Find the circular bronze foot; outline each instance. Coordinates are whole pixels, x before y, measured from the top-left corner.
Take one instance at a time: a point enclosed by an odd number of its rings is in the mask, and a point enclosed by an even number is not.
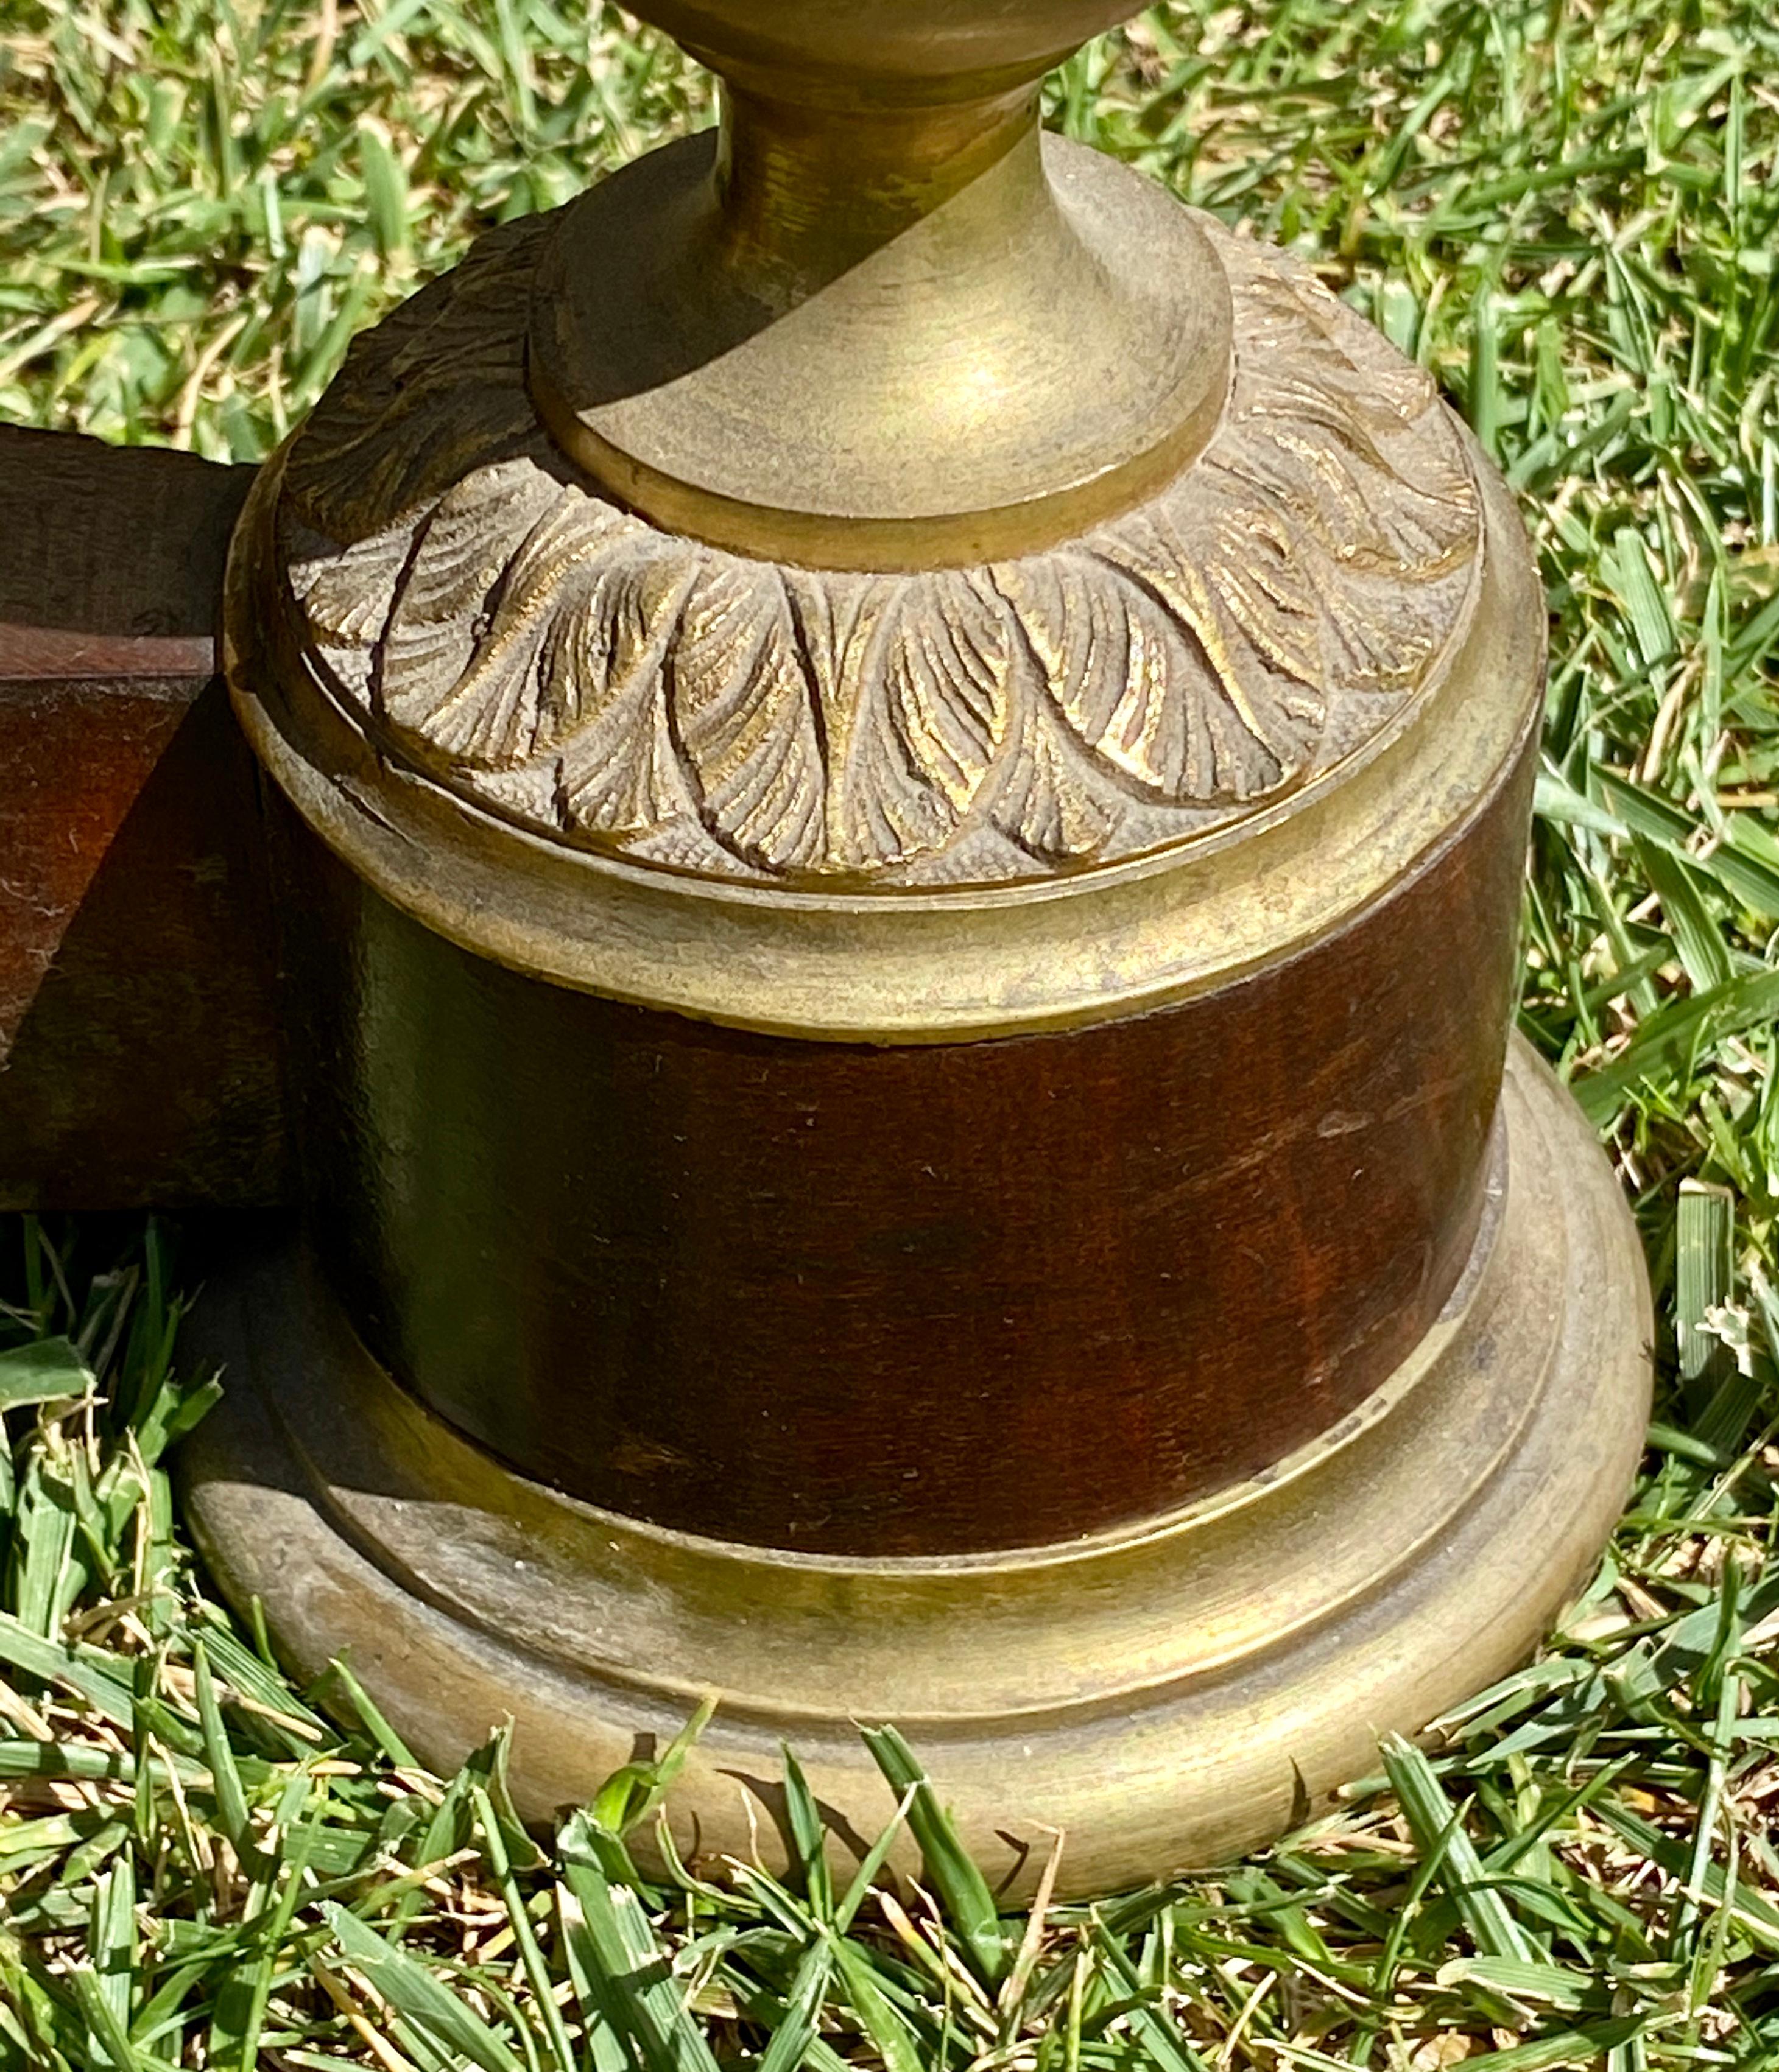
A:
[[[1412,1355],[1348,1418],[1259,1478],[1144,1525],[1052,1545],[960,1557],[889,1560],[793,1554],[680,1534],[599,1510],[513,1474],[404,1394],[369,1358],[299,1254],[287,1250],[241,1270],[208,1296],[193,1329],[229,1377],[227,1399],[186,1452],[188,1512],[204,1552],[237,1604],[258,1597],[282,1652],[307,1675],[340,1652],[398,1731],[427,1761],[446,1767],[510,1715],[517,1792],[527,1814],[544,1819],[638,1753],[663,1745],[706,1692],[720,1704],[669,1807],[677,1844],[699,1855],[776,1853],[779,1742],[796,1747],[842,1848],[863,1848],[893,1810],[856,1727],[892,1720],[909,1736],[990,1879],[1026,1893],[1060,1829],[1064,1893],[1097,1893],[1224,1856],[1276,1834],[1373,1763],[1378,1733],[1416,1730],[1526,1657],[1589,1566],[1625,1494],[1648,1409],[1648,1297],[1634,1227],[1604,1157],[1559,1083],[1517,1042],[1509,1059],[1481,1235],[1447,1308]],[[985,1460],[983,1487],[1017,1501]]]

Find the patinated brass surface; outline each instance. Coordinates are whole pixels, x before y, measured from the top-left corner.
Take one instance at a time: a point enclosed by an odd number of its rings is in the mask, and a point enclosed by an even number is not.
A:
[[[263,1597],[284,1647],[307,1667],[340,1647],[413,1745],[443,1760],[511,1712],[531,1810],[579,1794],[713,1688],[725,1702],[678,1808],[702,1848],[743,1849],[785,1733],[847,1836],[884,1811],[852,1724],[889,1716],[914,1734],[985,1860],[1047,1823],[1070,1832],[1065,1885],[1093,1891],[1254,1841],[1526,1651],[1602,1540],[1625,1486],[1646,1400],[1646,1297],[1627,1212],[1555,1082],[1515,1054],[1493,1186],[1486,1160],[1508,1015],[1510,915],[1542,692],[1545,612],[1508,492],[1428,384],[1303,269],[1036,129],[1039,75],[1115,6],[665,0],[650,12],[724,75],[724,120],[553,216],[500,230],[356,348],[337,386],[257,483],[230,557],[227,665],[237,711],[283,797],[294,1076],[317,1268],[279,1258],[225,1290],[210,1326],[243,1384],[196,1463],[194,1516],[228,1588]],[[900,1414],[921,1444],[885,1498],[890,1440],[850,1473],[845,1437]],[[1047,1481],[1041,1545],[1018,1551],[1021,1475],[1063,1447],[1082,1470]]]
[[[542,415],[564,450],[629,507],[668,528],[756,557],[871,571],[970,563],[1052,545],[1153,493],[1195,455],[1217,420],[1232,349],[1228,294],[1196,224],[1160,195],[1103,159],[1040,142],[1036,88],[1048,63],[1116,10],[1093,4],[994,11],[920,0],[840,29],[822,9],[700,9],[686,24],[696,53],[724,78],[720,134],[649,155],[574,204],[546,254],[530,329],[529,376]]]
[[[1543,620],[1518,517],[1427,380],[1297,264],[1195,216],[1128,171],[1058,142],[1039,165],[1034,72],[1065,15],[1000,19],[960,4],[898,14],[878,44],[811,12],[699,11],[698,49],[742,77],[699,199],[755,257],[827,241],[847,260],[763,323],[756,342],[797,338],[797,379],[762,386],[747,417],[768,437],[802,437],[831,400],[889,439],[868,453],[828,425],[815,442],[845,497],[802,553],[772,536],[661,525],[616,495],[538,393],[550,325],[583,343],[634,329],[691,367],[636,393],[728,458],[767,503],[785,489],[788,464],[750,446],[699,384],[735,372],[735,357],[648,302],[648,269],[674,245],[677,205],[657,197],[657,238],[618,269],[581,250],[583,204],[501,231],[356,347],[340,380],[260,484],[237,545],[229,610],[229,676],[249,737],[305,820],[389,898],[463,946],[565,985],[765,1030],[921,1043],[1065,1025],[1172,1001],[1340,926],[1473,808],[1517,757],[1534,715]],[[1061,345],[1085,410],[1110,393],[1091,379],[1092,298],[1058,324],[1054,281],[1011,360],[934,346],[928,305],[971,310],[1019,254],[1026,290],[1044,274],[1003,224],[917,294],[863,294],[862,305],[923,372],[895,409],[871,393],[850,326],[864,273],[995,183],[969,144],[1011,92],[1032,164],[1016,213],[1053,214],[1074,190],[1096,192],[1105,236],[1135,241],[1155,294],[1228,319],[1226,339],[1193,350],[1211,413],[1157,480],[1060,536],[978,543],[962,565],[917,477],[928,432],[954,486],[991,450],[948,421],[944,377],[969,363],[1023,459],[1041,464],[1081,430],[1040,378]],[[833,160],[799,201],[735,170],[756,119],[791,153],[806,117]],[[834,123],[878,105],[909,134],[846,171]],[[760,83],[795,21],[812,40],[773,92]],[[872,529],[894,521],[926,542],[908,565]]]
[[[279,606],[278,571],[266,565],[275,469],[268,472],[232,565],[231,674],[242,720],[266,763],[317,833],[396,903],[463,946],[566,985],[754,1027],[846,1038],[931,1042],[1100,1018],[1178,998],[1326,932],[1390,885],[1492,787],[1536,723],[1544,632],[1542,605],[1515,512],[1497,483],[1484,488],[1491,532],[1461,641],[1414,698],[1383,698],[1382,723],[1324,775],[1162,850],[1093,870],[1054,872],[1040,886],[813,890],[669,871],[546,833],[474,795],[483,776],[465,766],[439,774],[402,758],[361,703],[340,693],[303,624]]]
[[[807,887],[1018,880],[1166,845],[1325,774],[1396,718],[1456,645],[1476,601],[1482,513],[1471,456],[1424,372],[1404,361],[1302,267],[1243,242],[1138,182],[1136,196],[1192,230],[1234,311],[1242,352],[1203,456],[1139,507],[1050,552],[967,568],[858,575],[743,558],[657,528],[565,471],[546,433],[525,430],[524,310],[557,306],[546,267],[572,224],[537,218],[487,237],[467,263],[358,349],[349,385],[323,404],[290,451],[277,524],[300,635],[326,689],[396,756],[518,824],[562,841],[693,872]],[[448,453],[449,485],[414,479],[416,454]],[[465,430],[486,419],[480,451],[465,450]]]
[[[893,1718],[911,1735],[990,1876],[1028,1893],[1056,1828],[1066,1834],[1061,1889],[1096,1893],[1223,1856],[1305,1815],[1373,1760],[1378,1732],[1415,1730],[1522,1659],[1591,1564],[1626,1490],[1646,1415],[1648,1313],[1635,1231],[1608,1166],[1566,1094],[1522,1046],[1511,1058],[1493,1200],[1469,1268],[1419,1350],[1348,1420],[1262,1478],[1141,1528],[1028,1552],[935,1561],[818,1559],[726,1544],[638,1525],[519,1479],[422,1411],[368,1361],[325,1290],[286,1254],[237,1284],[205,1326],[238,1385],[193,1444],[188,1502],[201,1544],[238,1601],[261,1600],[282,1650],[309,1671],[341,1646],[397,1729],[422,1755],[447,1766],[510,1712],[521,1803],[538,1819],[583,1796],[640,1746],[661,1745],[706,1693],[721,1707],[669,1801],[675,1836],[689,1855],[773,1853],[777,1741],[792,1740],[833,1823],[837,1855],[875,1835],[892,1810],[854,1724]]]
[[[956,191],[931,208],[925,195],[897,199],[902,228],[840,204],[879,156],[892,168],[925,142],[904,117],[819,116],[811,138],[782,110],[730,93],[722,138],[699,138],[641,160],[572,205],[544,258],[528,356],[531,393],[557,442],[610,493],[657,524],[739,553],[829,567],[917,569],[1027,552],[1058,543],[1155,491],[1198,453],[1217,423],[1231,354],[1229,296],[1197,224],[1164,195],[1096,154],[1040,138],[1029,92],[1007,121],[996,108],[942,109]],[[808,254],[784,249],[793,201],[812,234]],[[607,283],[616,271],[631,290],[614,308]],[[762,224],[780,234],[764,244],[750,234]]]

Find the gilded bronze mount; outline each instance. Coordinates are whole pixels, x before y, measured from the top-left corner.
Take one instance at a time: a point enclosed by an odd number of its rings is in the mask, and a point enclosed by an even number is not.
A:
[[[238,1384],[192,1466],[193,1520],[220,1573],[306,1667],[340,1647],[415,1748],[443,1762],[512,1712],[520,1790],[542,1818],[715,1692],[722,1703],[677,1803],[687,1846],[747,1848],[782,1734],[805,1755],[843,1844],[883,1811],[854,1723],[892,1717],[913,1734],[974,1845],[1022,1889],[1040,1829],[1069,1831],[1064,1889],[1097,1891],[1261,1840],[1366,1765],[1377,1730],[1415,1730],[1529,1651],[1600,1544],[1627,1482],[1647,1400],[1646,1297],[1627,1213],[1559,1087],[1508,1041],[1515,910],[1543,668],[1543,604],[1511,500],[1431,384],[1307,271],[1037,126],[1043,69],[1120,6],[914,0],[838,14],[804,0],[667,0],[648,11],[724,77],[721,129],[658,151],[555,214],[504,227],[356,346],[337,384],[255,487],[231,554],[227,636],[235,709],[272,779],[308,1234],[224,1291],[208,1326]]]
[[[526,380],[528,329],[576,228],[574,208],[489,235],[460,268],[366,339],[285,460],[270,546],[289,588],[281,603],[317,689],[388,758],[529,833],[676,870],[792,887],[876,889],[1024,882],[1167,847],[1322,777],[1402,712],[1474,609],[1481,536],[1480,496],[1462,439],[1423,372],[1402,361],[1307,273],[1133,183],[1143,208],[1179,218],[1209,259],[1235,336],[1213,428],[1192,462],[1141,502],[1079,536],[1019,557],[898,573],[752,558],[654,526],[579,472],[540,422]],[[1055,154],[1122,189],[1129,176],[1060,146]],[[826,544],[854,545],[850,520],[831,521]]]

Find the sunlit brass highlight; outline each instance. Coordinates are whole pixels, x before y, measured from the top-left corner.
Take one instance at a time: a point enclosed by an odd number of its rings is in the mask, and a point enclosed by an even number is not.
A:
[[[1012,10],[991,27],[986,10],[920,0],[862,33],[801,7],[666,9],[665,16],[723,80],[719,132],[651,154],[594,189],[566,214],[538,281],[529,356],[533,394],[559,443],[615,496],[659,525],[740,553],[822,567],[917,569],[1047,548],[1143,500],[1192,459],[1215,423],[1231,370],[1231,314],[1219,271],[1188,218],[1156,189],[1097,154],[1040,137],[1037,83],[1048,64],[1117,10],[1089,5]]]

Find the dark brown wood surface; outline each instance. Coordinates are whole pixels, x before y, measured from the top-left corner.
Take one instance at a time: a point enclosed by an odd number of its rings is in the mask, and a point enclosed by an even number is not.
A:
[[[598,1502],[686,1529],[817,1551],[939,1553],[1048,1540],[1147,1515],[1260,1470],[1348,1412],[1421,1336],[1460,1272],[1476,1226],[1508,1016],[1528,779],[1522,767],[1472,824],[1369,913],[1294,961],[1176,1009],[1067,1035],[886,1050],[760,1038],[554,990],[476,960],[400,918],[298,836],[288,870],[315,1231],[374,1350],[442,1412],[520,1466]],[[285,1190],[269,915],[257,878],[261,829],[252,765],[211,671],[209,631],[239,471],[0,431],[0,1206],[270,1202]]]
[[[317,1241],[373,1350],[443,1413],[523,1470],[597,1503],[690,1531],[822,1552],[940,1553],[1049,1541],[1149,1515],[1265,1468],[1349,1412],[1420,1338],[1453,1285],[1476,1229],[1509,1019],[1530,769],[1523,761],[1476,819],[1369,911],[1295,960],[1172,1009],[1068,1034],[949,1046],[879,1049],[754,1037],[554,989],[472,958],[397,915],[299,832],[288,828],[294,993],[307,1005],[294,1046]]]
[[[252,473],[159,450],[117,450],[78,436],[0,427],[0,1207],[89,1208],[269,1202],[282,1191],[285,1162],[253,768],[214,676],[214,629],[228,534]]]

